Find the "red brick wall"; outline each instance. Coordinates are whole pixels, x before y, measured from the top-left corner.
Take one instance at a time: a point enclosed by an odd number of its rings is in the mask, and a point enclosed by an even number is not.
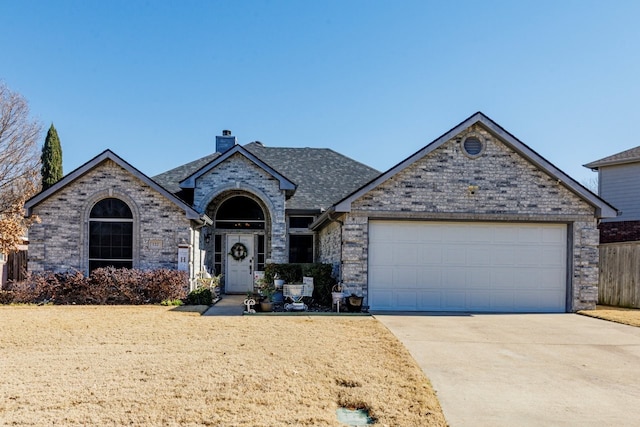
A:
[[[640,241],[640,221],[621,221],[619,222],[604,222],[599,225],[600,235],[600,243],[608,243],[632,241]]]

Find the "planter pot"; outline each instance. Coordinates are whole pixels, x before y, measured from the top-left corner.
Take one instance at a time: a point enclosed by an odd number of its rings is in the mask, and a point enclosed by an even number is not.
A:
[[[305,304],[302,302],[295,302],[291,304],[294,311],[301,311],[305,309]]]
[[[278,279],[274,280],[274,285],[277,289],[281,289],[283,286],[285,281],[282,279]]]
[[[283,303],[284,299],[282,290],[276,290],[274,294],[272,296],[272,301],[276,303]]]
[[[260,305],[261,311],[266,312],[271,312],[273,309],[273,303],[271,302],[261,302]]]
[[[362,305],[363,297],[356,296],[352,295],[347,298],[347,306],[349,310],[353,312],[357,312],[361,311]]]
[[[344,296],[342,292],[333,292],[331,293],[332,299],[332,304],[342,303],[342,300]]]

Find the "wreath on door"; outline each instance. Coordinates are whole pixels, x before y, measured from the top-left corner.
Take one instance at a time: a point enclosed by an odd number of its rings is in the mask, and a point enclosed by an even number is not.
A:
[[[231,248],[229,255],[231,255],[235,261],[241,261],[247,257],[248,253],[247,247],[242,243],[240,242],[236,242]]]

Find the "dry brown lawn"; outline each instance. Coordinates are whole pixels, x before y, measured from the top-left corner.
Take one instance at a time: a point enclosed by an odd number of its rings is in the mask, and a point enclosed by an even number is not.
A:
[[[371,317],[278,317],[256,316],[232,317],[202,317],[198,314],[157,306],[30,306],[6,307],[0,309],[0,425],[167,425],[258,426],[303,425],[340,426],[335,413],[339,406],[368,408],[378,425],[401,426],[445,426],[446,422],[430,384],[408,352],[386,328]]]
[[[634,309],[615,307],[610,306],[598,305],[595,310],[584,310],[577,312],[580,314],[624,324],[633,326],[640,327],[640,309]]]

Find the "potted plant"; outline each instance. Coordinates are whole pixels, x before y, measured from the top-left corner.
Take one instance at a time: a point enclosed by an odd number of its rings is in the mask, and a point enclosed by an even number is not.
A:
[[[350,312],[359,312],[361,311],[363,298],[362,296],[358,296],[354,293],[353,293],[348,297],[347,298],[347,308],[348,308]]]
[[[260,305],[262,311],[269,312],[273,310],[273,303],[272,298],[275,292],[275,287],[267,282],[263,279],[259,283],[259,291],[261,296]]]
[[[280,275],[276,272],[274,276],[274,284],[276,289],[282,289],[283,286],[285,282],[285,280],[280,278]]]

